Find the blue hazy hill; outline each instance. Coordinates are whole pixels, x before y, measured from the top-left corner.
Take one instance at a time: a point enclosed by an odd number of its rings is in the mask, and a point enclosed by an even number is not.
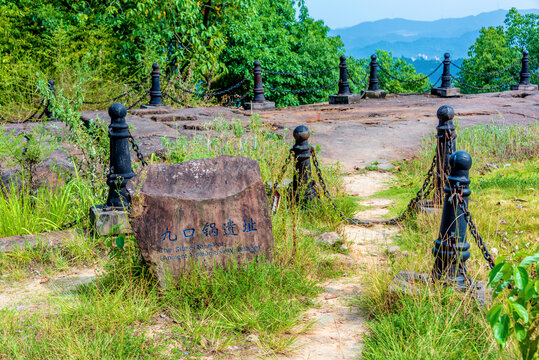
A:
[[[339,35],[344,43],[347,54],[359,58],[364,58],[369,56],[377,49],[389,51],[396,57],[405,57],[413,59],[422,58],[428,60],[442,58],[445,52],[450,52],[452,58],[462,58],[467,57],[468,49],[475,41],[479,34],[479,30],[483,27],[503,25],[507,10],[498,10],[460,18],[451,18],[432,21],[416,21],[397,18],[393,19],[385,19],[372,22],[364,22],[351,27],[331,30],[330,35],[334,36]],[[534,13],[539,15],[539,9],[518,10],[522,14]]]

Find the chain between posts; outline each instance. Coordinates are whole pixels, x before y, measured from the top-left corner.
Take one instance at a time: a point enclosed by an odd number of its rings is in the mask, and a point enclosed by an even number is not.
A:
[[[470,71],[463,68],[459,66],[452,62],[449,63],[453,65],[453,66],[462,71],[469,74],[479,76],[485,76],[485,77],[497,75],[505,72],[515,67],[521,63],[520,59],[519,61],[511,65],[510,66],[498,71],[490,73],[479,73]]]
[[[348,69],[347,68],[348,80],[349,80],[354,84],[357,86],[361,86],[366,80],[368,76],[368,72],[366,69],[363,79],[359,82],[357,82],[354,80],[353,79]]]
[[[132,147],[133,151],[135,151],[137,157],[140,162],[141,162],[142,166],[147,166],[148,164],[140,150],[138,145],[136,144],[135,140],[132,135],[129,129],[128,128],[129,135],[128,140]]]
[[[463,201],[461,193],[459,193],[457,188],[455,188],[453,196],[457,196],[458,205],[462,212],[465,220],[469,227],[470,232],[474,238],[474,239],[484,258],[487,262],[490,269],[494,268],[495,264],[493,257],[488,250],[482,238],[478,232],[477,227],[473,221],[472,216],[464,201]]]
[[[489,90],[496,89],[507,86],[512,84],[513,79],[504,83],[490,87],[484,88],[476,87],[468,84],[456,78],[455,76],[451,75],[451,78],[461,85],[476,90]]]
[[[246,77],[239,82],[223,90],[215,92],[202,92],[202,93],[186,89],[175,83],[174,86],[182,91],[183,91],[190,94],[201,96],[217,96],[225,94],[237,88],[246,82],[247,81]]]
[[[300,76],[309,75],[327,72],[335,70],[339,68],[339,66],[329,68],[320,70],[304,72],[295,73],[291,72],[283,72],[266,70],[262,69],[262,72],[268,74],[286,76]]]
[[[225,107],[234,106],[241,102],[244,98],[248,96],[254,89],[255,88],[251,88],[239,98],[235,100],[231,99],[226,105],[224,105]]]
[[[436,72],[443,64],[441,62],[430,74],[426,75],[421,78],[413,80],[406,80],[400,79],[392,75],[387,71],[379,64],[378,65],[380,69],[381,70],[391,78],[400,82],[407,83],[414,83],[422,81],[428,78]]]
[[[431,193],[434,188],[434,183],[433,178],[436,165],[436,156],[434,156],[431,165],[424,182],[421,188],[413,199],[411,199],[406,209],[398,217],[386,220],[364,220],[348,217],[339,209],[328,191],[327,186],[322,175],[321,169],[315,153],[314,147],[312,147],[311,152],[313,161],[322,189],[324,193],[331,203],[336,212],[338,212],[342,219],[350,223],[360,225],[366,225],[368,226],[376,224],[394,225],[403,220],[408,213],[416,208],[417,203],[427,197]]]
[[[270,86],[264,86],[269,90],[277,92],[281,92],[297,94],[313,92],[319,91],[337,85],[339,82],[339,80],[336,81],[330,84],[316,88],[299,90],[288,90],[276,88],[268,87]]]
[[[109,103],[107,102],[115,101],[128,95],[137,89],[144,84],[150,76],[151,75],[147,75],[144,79],[137,84],[136,84],[129,90],[118,96],[105,100],[98,101],[94,102],[86,102],[84,101],[81,103],[89,105],[98,104]]]

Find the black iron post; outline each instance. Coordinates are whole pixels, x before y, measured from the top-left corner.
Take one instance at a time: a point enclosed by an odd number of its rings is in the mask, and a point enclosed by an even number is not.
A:
[[[445,52],[444,56],[443,65],[442,82],[440,88],[451,88],[452,86],[451,82],[450,65],[451,63],[450,58],[450,54]]]
[[[520,79],[519,84],[522,85],[530,85],[530,81],[529,60],[529,54],[527,50],[523,50],[523,55],[521,61],[522,65],[520,75]]]
[[[340,58],[340,66],[339,64],[340,71],[339,86],[339,90],[338,95],[348,95],[352,94],[350,89],[350,85],[348,81],[348,73],[346,61],[346,56],[342,55]]]
[[[160,85],[160,76],[161,74],[159,70],[159,64],[155,62],[152,66],[152,70],[153,69],[151,74],[152,78],[152,85],[150,91],[150,100],[149,105],[152,106],[157,106],[162,105],[162,95]]]
[[[463,290],[467,288],[466,266],[465,263],[470,256],[469,250],[470,246],[466,239],[467,223],[463,215],[463,212],[459,205],[460,200],[464,203],[467,209],[468,203],[468,198],[471,193],[469,186],[470,182],[469,175],[469,170],[472,164],[471,156],[466,151],[456,151],[449,159],[451,170],[448,180],[449,184],[444,189],[445,193],[445,197],[440,228],[439,236],[434,245],[433,252],[435,259],[432,275],[435,281],[441,281],[446,285],[453,285],[457,288]]]
[[[455,130],[456,128],[453,122],[454,114],[454,109],[448,105],[442,105],[437,111],[437,115],[439,122],[437,129],[436,162],[436,166],[434,196],[434,206],[441,206],[444,198],[444,188],[446,184],[446,178],[450,171],[449,163],[449,159],[452,153],[456,151],[456,135]]]
[[[379,82],[377,74],[378,63],[377,62],[377,57],[374,53],[371,57],[370,70],[369,85],[368,90],[370,91],[374,91],[379,90],[378,84]]]
[[[254,60],[254,87],[253,92],[254,94],[252,102],[257,103],[262,103],[266,101],[264,95],[264,89],[262,81],[262,74],[261,65],[260,61],[256,60],[255,62]]]
[[[113,103],[110,107],[108,112],[112,122],[109,126],[110,150],[110,172],[107,176],[107,183],[109,190],[106,205],[110,207],[124,208],[129,205],[126,187],[127,181],[135,176],[131,166],[129,135],[128,126],[125,119],[127,112],[125,106],[119,103]]]
[[[44,112],[47,119],[52,120],[53,120],[54,116],[54,113],[52,109],[52,106],[49,99],[47,101]],[[50,79],[48,81],[48,86],[53,98],[55,97],[55,86],[54,88],[55,83],[54,80]]]
[[[317,196],[316,190],[314,187],[314,182],[312,178],[311,157],[311,146],[308,141],[310,134],[309,130],[305,125],[300,125],[294,129],[293,135],[295,140],[295,144],[292,148],[295,160],[295,172],[293,180],[293,194],[296,200],[299,201],[301,197],[299,192],[304,190],[303,200],[311,200]]]

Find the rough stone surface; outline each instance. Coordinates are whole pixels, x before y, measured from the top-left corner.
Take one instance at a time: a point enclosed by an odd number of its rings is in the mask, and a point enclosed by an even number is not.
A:
[[[144,259],[153,266],[157,275],[161,280],[169,274],[177,280],[182,273],[190,269],[195,262],[209,269],[216,265],[225,265],[234,260],[243,263],[253,260],[257,256],[263,256],[267,259],[272,260],[274,244],[268,199],[260,175],[259,165],[256,161],[244,157],[222,156],[214,159],[194,160],[175,165],[150,165],[127,186],[132,200],[130,215],[133,232],[140,246]]]
[[[333,232],[327,232],[322,234],[317,238],[318,243],[323,244],[329,246],[333,246],[336,242],[340,240],[341,238],[337,233]]]
[[[129,221],[128,213],[126,210],[118,209],[110,209],[103,205],[98,205],[90,207],[90,220],[92,231],[100,235],[106,236],[110,235],[125,234],[133,233]]]
[[[366,97],[369,98],[385,98],[386,96],[386,92],[383,90],[377,90],[371,91],[373,90],[367,90],[366,93]]]
[[[362,96],[359,94],[350,94],[348,95],[333,95],[329,96],[329,104],[359,104]]]
[[[441,97],[455,97],[460,95],[460,88],[452,87],[450,88],[432,88],[431,90],[431,94],[434,95]]]

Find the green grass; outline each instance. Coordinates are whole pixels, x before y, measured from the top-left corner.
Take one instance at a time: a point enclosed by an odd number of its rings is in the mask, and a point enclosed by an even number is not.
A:
[[[4,288],[15,288],[38,270],[41,276],[58,274],[75,266],[90,266],[103,273],[96,281],[75,291],[52,293],[43,305],[31,310],[4,310],[6,315],[0,320],[0,357],[45,359],[146,358],[174,359],[193,358],[209,354],[216,358],[227,358],[230,346],[254,347],[266,357],[293,349],[295,337],[313,324],[303,320],[304,311],[313,305],[313,299],[321,290],[317,284],[322,280],[352,271],[334,262],[330,255],[339,250],[318,245],[315,238],[321,231],[339,231],[342,221],[325,197],[306,206],[297,204],[281,188],[282,200],[279,209],[272,217],[275,245],[273,261],[260,260],[245,266],[230,264],[226,269],[218,268],[210,275],[196,268],[177,281],[158,284],[149,267],[143,263],[137,245],[132,237],[128,237],[124,250],[114,249],[115,237],[76,237],[71,243],[56,249],[40,246],[22,249],[0,256],[0,273],[6,281]],[[282,175],[281,169],[290,148],[283,136],[273,132],[254,116],[246,129],[237,121],[227,122],[219,120],[208,124],[216,136],[196,136],[192,139],[180,138],[175,142],[165,142],[166,152],[163,158],[152,157],[153,162],[175,163],[197,158],[213,157],[225,154],[247,156],[258,161],[264,183],[294,177],[292,164]],[[0,223],[12,234],[54,230],[62,223],[87,212],[90,205],[104,201],[94,194],[92,185],[75,177],[54,188],[46,187],[26,191],[13,185],[2,199],[6,210]],[[324,171],[328,185],[338,205],[350,216],[356,209],[355,200],[344,194],[338,166],[324,166]],[[42,205],[32,207],[27,205],[31,202]]]
[[[513,359],[516,355],[514,343],[501,353],[498,349],[490,328],[485,319],[486,307],[479,306],[471,297],[438,287],[420,286],[416,293],[397,293],[389,289],[394,276],[401,270],[429,273],[433,265],[432,250],[434,240],[438,237],[440,215],[421,213],[407,221],[396,239],[403,250],[409,251],[409,256],[390,257],[390,272],[385,268],[372,268],[365,280],[365,292],[356,302],[369,316],[369,334],[365,340],[363,359]],[[539,190],[539,124],[528,126],[504,126],[482,125],[465,128],[458,132],[457,149],[469,151],[474,161],[470,172],[472,192],[469,207],[479,231],[488,247],[497,251],[499,257],[506,257],[520,249],[535,250],[539,236],[539,203],[537,194]],[[391,188],[374,196],[391,198],[398,204],[392,208],[390,215],[399,214],[419,188],[431,160],[434,146],[428,138],[416,158],[400,164],[399,171],[394,172],[396,179]],[[471,279],[487,280],[488,268],[472,237],[468,233],[468,240],[471,244],[471,258],[466,262]]]

